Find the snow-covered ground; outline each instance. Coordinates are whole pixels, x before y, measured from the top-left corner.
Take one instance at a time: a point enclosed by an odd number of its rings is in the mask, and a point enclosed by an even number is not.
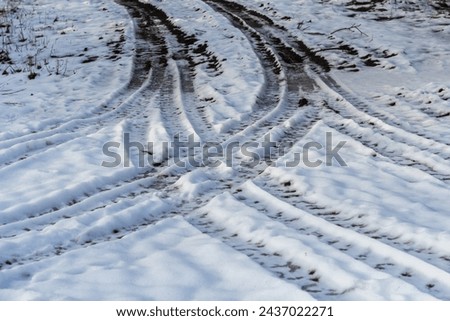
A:
[[[440,1],[331,1],[189,0],[102,0],[80,1],[0,1],[0,69],[0,272],[0,300],[450,300],[450,102],[450,11]],[[178,166],[174,151],[164,154],[164,147],[178,132],[184,140],[191,133],[197,142],[228,151],[227,157],[215,157],[215,162]],[[264,142],[268,132],[280,148],[270,157],[251,164],[254,158],[266,156],[261,145],[243,151],[229,146]],[[341,163],[326,164],[327,154],[341,142]],[[124,138],[143,145],[142,151],[134,145],[127,159]],[[101,166],[119,158],[119,166]],[[180,161],[188,161],[188,152],[183,152]],[[199,149],[193,151],[198,160],[203,154]]]
[[[2,107],[1,120],[2,128],[1,139],[7,140],[30,133],[42,131],[72,120],[91,116],[114,96],[129,79],[131,69],[133,41],[124,41],[133,39],[133,27],[125,10],[109,1],[27,1],[1,1],[0,8],[6,8],[9,3],[17,3],[18,7],[13,13],[1,17],[2,25],[11,25],[9,33],[2,27],[2,52],[7,52],[12,64],[1,64],[1,72],[10,74],[2,77],[0,85],[0,103]],[[31,72],[36,73],[35,81],[31,81],[27,78]],[[26,40],[21,42],[21,29]],[[32,66],[28,64],[32,56]]]

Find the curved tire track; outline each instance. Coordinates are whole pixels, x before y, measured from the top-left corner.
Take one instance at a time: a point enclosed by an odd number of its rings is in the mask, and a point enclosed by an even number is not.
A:
[[[332,209],[308,202],[289,188],[289,184],[273,185],[262,174],[280,155],[276,155],[273,161],[254,166],[240,165],[233,168],[233,177],[222,176],[204,164],[199,167],[170,165],[169,160],[155,168],[148,168],[127,180],[118,181],[87,195],[75,195],[75,201],[60,208],[44,210],[32,218],[22,217],[16,220],[6,221],[0,228],[0,237],[10,241],[19,241],[44,230],[57,240],[50,250],[38,242],[26,250],[22,257],[5,257],[0,269],[10,268],[37,260],[43,260],[76,249],[120,238],[145,226],[174,215],[184,216],[194,226],[245,254],[271,272],[292,283],[319,299],[340,299],[353,290],[349,287],[337,289],[335,283],[321,274],[318,262],[326,263],[326,259],[305,259],[310,266],[302,266],[303,260],[290,257],[271,242],[276,238],[271,236],[266,240],[246,240],[239,235],[239,231],[223,224],[203,209],[216,197],[227,191],[239,203],[258,213],[263,221],[286,232],[286,239],[300,251],[307,244],[333,256],[341,264],[337,272],[356,283],[358,277],[345,270],[342,265],[355,261],[367,277],[380,271],[440,299],[449,299],[450,279],[450,255],[438,257],[436,253],[421,251],[421,239],[413,237],[410,241],[404,242],[378,226],[369,226],[357,217],[350,218]],[[129,86],[137,89],[135,98],[129,104],[132,108],[117,108],[101,121],[105,123],[130,116],[134,123],[133,139],[145,139],[150,124],[141,114],[160,113],[168,133],[193,132],[201,141],[213,136],[221,141],[222,146],[235,142],[260,142],[267,133],[277,133],[276,141],[288,152],[294,144],[306,135],[315,122],[322,118],[325,123],[359,141],[387,157],[397,164],[411,166],[401,153],[393,154],[377,147],[375,143],[360,138],[362,128],[377,133],[397,146],[408,146],[420,136],[418,149],[434,154],[443,164],[449,158],[450,152],[444,144],[418,132],[413,133],[391,122],[386,115],[374,114],[372,109],[355,105],[355,100],[327,77],[322,75],[331,100],[340,94],[348,104],[338,104],[330,107],[315,98],[318,78],[310,77],[305,70],[305,62],[317,62],[299,42],[267,17],[230,1],[204,0],[213,9],[224,16],[247,36],[265,71],[266,83],[254,107],[255,112],[236,129],[219,137],[215,135],[195,101],[195,89],[191,77],[193,73],[192,58],[195,40],[174,25],[163,12],[155,6],[130,0],[116,0],[120,4],[125,5],[141,27],[137,33],[143,40],[142,50],[137,53],[135,75]],[[177,184],[178,179],[197,171],[213,176],[215,186],[193,199],[184,199]],[[127,213],[141,210],[149,197],[155,195],[168,206],[155,215],[143,215],[130,222],[126,220]],[[446,175],[415,159],[416,168],[447,182]],[[72,224],[76,225],[67,239],[58,238],[57,224]],[[115,224],[100,227],[89,239],[90,233],[109,212],[114,213]],[[246,187],[253,180],[263,196],[252,193]],[[271,210],[271,196],[284,211]],[[345,120],[357,120],[355,128],[346,128]],[[233,158],[244,160],[240,152],[233,152]],[[92,224],[77,225],[78,220],[86,220]],[[156,99],[158,104],[149,106],[148,101]],[[44,132],[42,142],[49,137]],[[86,129],[93,124],[86,122]],[[437,145],[430,149],[429,143]]]
[[[18,239],[30,232],[39,232],[63,220],[76,220],[81,210],[86,217],[97,211],[114,206],[122,199],[132,200],[146,194],[158,191],[162,194],[169,195],[174,192],[174,182],[183,175],[195,169],[189,167],[180,169],[176,164],[169,166],[162,164],[161,169],[145,169],[138,176],[112,184],[113,187],[103,188],[94,193],[78,196],[70,195],[75,199],[64,207],[45,210],[30,217],[10,215],[14,220],[4,221],[0,229],[4,231],[1,235],[9,240]],[[280,137],[288,137],[291,146],[299,136],[305,134],[317,119],[317,112],[312,106],[307,112],[299,111],[298,72],[300,68],[292,69],[292,61],[280,60],[279,75],[286,73],[285,80],[280,80],[274,70],[267,72],[266,90],[259,99],[255,108],[259,110],[258,116],[252,118],[242,126],[241,130],[225,138],[224,145],[236,142],[256,141],[272,130],[277,129],[284,133]],[[166,49],[160,43],[162,53],[156,62],[152,61],[152,76],[149,81],[149,90],[136,98],[137,103],[132,110],[125,110],[118,113],[119,117],[139,118],[140,106],[144,105],[147,100],[160,95],[161,109],[173,104],[180,124],[183,120],[192,125],[186,112],[179,109],[184,108],[174,102],[174,79],[178,77],[178,90],[191,86],[189,82],[183,84],[184,77],[180,76],[186,69],[170,74],[171,52],[175,53],[183,65],[189,60],[183,51],[181,43],[177,49],[175,38],[186,38],[178,31],[172,36],[174,28],[165,21],[164,25],[149,32],[161,34],[171,38]],[[231,181],[222,180],[214,190],[204,196],[202,203],[183,204],[184,211],[176,210],[172,214],[184,215],[206,203],[216,195],[233,185],[239,184],[260,174],[265,169],[242,166],[236,175],[241,179]],[[164,15],[154,7],[133,1],[123,1],[130,9],[134,18],[146,16],[145,21],[151,18],[154,24]],[[254,46],[265,65],[273,61],[277,55],[272,43],[260,41]],[[32,253],[21,258],[10,258],[6,261],[21,263],[51,256],[69,250],[59,245],[58,250],[42,253],[37,257]],[[107,231],[104,236],[95,241],[105,241],[127,232],[131,232],[148,223],[125,226],[115,232]],[[181,130],[183,125],[174,125],[174,117],[170,117],[170,121],[165,122],[169,131]],[[145,127],[133,133],[137,137],[146,131],[144,120],[137,127]],[[72,240],[70,250],[85,245]],[[247,31],[250,37],[262,37],[255,31]],[[272,56],[268,54],[269,50],[275,52]],[[167,119],[174,114],[166,114]],[[184,106],[189,109],[195,106]],[[159,60],[160,68],[156,68]],[[5,263],[4,268],[11,265]],[[42,252],[37,249],[34,253]],[[167,35],[168,29],[172,33]],[[275,46],[280,47],[278,41]],[[144,34],[148,31],[139,31]]]

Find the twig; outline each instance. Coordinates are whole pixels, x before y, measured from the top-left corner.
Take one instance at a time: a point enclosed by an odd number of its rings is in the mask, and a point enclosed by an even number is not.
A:
[[[347,30],[352,31],[353,33],[353,29],[355,29],[360,32],[361,35],[364,35],[368,37],[368,35],[360,30],[359,28],[361,25],[360,23],[359,25],[353,24],[352,26],[343,28],[340,28],[330,33],[330,35],[332,35],[340,31]]]

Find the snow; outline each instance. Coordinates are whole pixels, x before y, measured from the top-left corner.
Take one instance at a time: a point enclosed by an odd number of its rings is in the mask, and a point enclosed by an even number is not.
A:
[[[247,8],[235,9],[224,1],[140,0],[166,12],[168,21],[157,17],[148,5],[149,19],[141,21],[121,4],[134,1],[23,1],[18,14],[9,18],[16,24],[26,16],[27,38],[34,39],[20,47],[3,44],[14,64],[1,63],[0,97],[0,300],[450,300],[450,196],[449,97],[449,13],[431,6],[428,1],[380,1],[366,11],[367,4],[342,0],[324,1],[298,0],[294,1],[238,0]],[[250,155],[237,148],[228,151],[234,162],[219,156],[211,163],[179,167],[167,145],[178,132],[185,140],[191,133],[197,142],[209,142],[224,150],[236,144],[258,143]],[[252,156],[264,157],[263,143],[267,134],[286,151],[251,167]],[[338,154],[346,164],[326,164],[327,151],[345,141]],[[112,159],[103,153],[107,143],[119,144],[110,149],[122,161],[119,166],[101,166]],[[173,28],[196,37],[192,45],[181,42]],[[132,149],[127,161],[126,133],[132,143],[141,143],[145,150]],[[202,148],[189,155],[182,153],[180,161],[202,158]],[[312,62],[314,54],[327,60],[331,71]],[[304,153],[309,144],[309,161],[322,160],[321,166],[308,166]],[[146,39],[139,28],[148,28],[159,37]],[[286,55],[293,52],[301,56],[303,62],[287,61]],[[310,48],[309,58],[296,44],[298,40]],[[29,55],[35,55],[40,64],[28,65]],[[20,44],[20,32],[15,32],[11,39]],[[27,75],[37,71],[35,80]]]
[[[314,276],[320,278],[339,292],[346,292],[344,298],[352,300],[364,298],[370,300],[378,300],[382,298],[394,300],[407,299],[413,297],[417,299],[431,299],[426,295],[418,294],[412,294],[415,290],[410,286],[389,277],[380,272],[375,274],[364,264],[351,260],[344,254],[330,246],[319,247],[312,236],[304,236],[278,222],[275,222],[253,209],[245,206],[226,192],[214,199],[203,211],[207,211],[212,220],[238,234],[240,238],[249,242],[255,243],[269,251],[278,253],[288,258],[292,264],[298,264],[307,269],[314,272]],[[386,297],[386,288],[396,288],[395,292],[389,294],[393,297]],[[370,296],[365,292],[370,288]],[[250,190],[254,189],[250,186]]]
[[[165,0],[161,1],[141,1],[154,3],[158,7],[166,12],[176,25],[180,27],[190,35],[196,35],[200,44],[207,44],[207,50],[216,53],[220,66],[218,70],[214,72],[204,64],[199,64],[196,69],[195,85],[199,100],[203,100],[208,113],[208,118],[216,132],[222,132],[230,130],[238,124],[241,119],[247,117],[252,111],[251,107],[254,103],[259,92],[262,88],[263,74],[257,58],[246,38],[238,29],[234,28],[226,18],[215,12],[206,4],[199,1]],[[202,61],[201,56],[196,59]]]
[[[259,300],[278,299],[313,300],[309,295],[271,275],[244,255],[236,252],[219,242],[201,233],[181,218],[170,218],[133,234],[106,244],[94,245],[87,250],[83,249],[75,250],[45,262],[39,262],[2,273],[0,296],[1,300],[99,300],[161,300]]]
[[[21,10],[17,15],[22,20],[12,21],[18,24],[25,19],[31,37],[42,37],[46,43],[24,44],[25,48],[16,48],[12,45],[8,47],[15,69],[24,69],[29,55],[35,56],[39,52],[35,59],[42,68],[33,70],[39,74],[31,85],[25,72],[15,73],[2,78],[0,85],[0,97],[2,132],[0,137],[4,140],[27,134],[38,132],[72,120],[92,116],[102,105],[108,103],[129,79],[131,69],[133,44],[130,40],[124,44],[120,58],[102,59],[87,63],[81,63],[89,57],[113,57],[112,48],[106,44],[125,38],[133,39],[133,27],[126,12],[123,8],[108,1],[41,1],[22,1]],[[8,70],[5,65],[1,65],[1,71]]]

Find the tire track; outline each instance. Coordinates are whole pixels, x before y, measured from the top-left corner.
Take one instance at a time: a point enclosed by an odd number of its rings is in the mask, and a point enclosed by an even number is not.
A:
[[[0,155],[0,169],[55,147],[71,141],[81,136],[86,136],[96,132],[106,124],[110,124],[117,121],[130,107],[139,95],[155,89],[158,85],[158,80],[163,72],[164,67],[162,63],[166,58],[167,48],[163,40],[157,32],[158,27],[136,10],[126,7],[136,23],[135,28],[135,54],[133,58],[133,69],[130,81],[109,100],[100,106],[99,110],[96,114],[70,120],[49,130],[22,136],[0,142],[0,148],[4,151]],[[130,2],[117,0],[117,3],[122,4]]]
[[[426,231],[423,229],[421,236],[417,235],[417,228],[405,222],[401,222],[401,226],[404,231],[401,235],[392,228],[392,225],[385,226],[380,222],[383,222],[383,218],[368,220],[366,218],[366,214],[362,212],[349,215],[330,205],[323,203],[310,202],[293,187],[293,182],[289,181],[281,182],[264,173],[254,181],[258,188],[267,193],[292,206],[340,227],[359,234],[367,236],[388,246],[418,258],[422,261],[433,265],[449,274],[450,272],[450,254],[447,246],[448,240],[443,236],[434,236],[431,230]],[[336,238],[333,242],[339,243],[341,238]],[[434,244],[434,249],[430,248],[430,244]],[[384,269],[382,263],[379,269]],[[428,233],[426,238],[424,233]]]
[[[397,140],[390,135],[386,135],[385,130],[380,130],[373,120],[368,122],[363,121],[358,115],[348,113],[340,108],[328,106],[323,115],[325,123],[330,127],[350,137],[375,151],[377,153],[389,159],[394,163],[403,166],[413,167],[434,177],[449,185],[450,177],[450,167],[447,160],[436,154],[429,152],[411,144]]]
[[[129,122],[130,135],[131,141],[146,142],[149,129],[149,120],[156,111],[168,110],[170,106],[179,106],[182,102],[183,88],[192,87],[192,79],[186,85],[180,77],[178,68],[169,56],[172,55],[169,50],[165,38],[171,37],[170,31],[167,27],[168,22],[163,22],[158,17],[162,15],[157,11],[153,12],[151,7],[143,5],[136,1],[125,1],[123,2],[137,22],[136,32],[138,41],[136,56],[140,63],[135,63],[135,70],[133,78],[130,83],[134,87],[141,85],[129,98],[126,104],[115,110],[111,117],[95,120],[95,127],[101,128],[109,125],[113,122],[125,119]],[[29,218],[36,218],[59,210],[61,201],[66,200],[67,206],[73,205],[104,190],[100,187],[97,191],[65,191],[61,197],[48,196],[49,200],[54,199],[54,205],[46,209],[35,206],[29,206],[22,204],[17,208],[11,210],[6,208],[2,217],[3,224]],[[137,176],[131,170],[131,176],[124,179],[118,178],[107,183],[112,186],[106,188],[120,187],[136,180],[141,180],[143,176],[152,176],[157,171],[153,168],[144,168],[139,170]],[[167,123],[167,128],[179,128],[175,132],[184,132],[186,128],[181,125],[183,118],[178,115],[174,118],[173,113]],[[78,137],[85,135],[80,127],[75,127]],[[57,144],[49,143],[45,140],[44,145],[50,145],[53,149]],[[156,100],[156,106],[149,105],[152,100]],[[176,95],[180,101],[177,105],[174,98]],[[68,142],[68,140],[61,140],[58,145]],[[50,147],[39,151],[45,153]],[[71,138],[77,138],[74,133]],[[181,38],[187,38],[183,34]],[[159,166],[164,164],[155,164]]]
[[[402,279],[416,287],[421,291],[435,296],[442,299],[446,299],[447,288],[437,287],[438,282],[425,273],[430,261],[437,265],[436,272],[441,275],[442,280],[448,281],[448,265],[447,256],[438,257],[433,253],[421,250],[420,240],[409,241],[402,244],[398,239],[400,237],[379,233],[379,229],[369,227],[363,231],[356,231],[363,238],[369,235],[376,244],[386,244],[387,248],[394,252],[405,254],[404,256],[419,264],[425,265],[420,272],[413,270],[415,263],[405,266],[391,263],[381,252],[375,254],[357,253],[351,256],[360,261],[372,261],[368,263],[373,270],[382,270],[396,278]],[[392,142],[409,147],[408,143],[415,142],[417,136],[421,136],[419,145],[426,152],[430,151],[430,139],[434,154],[441,155],[443,146],[440,141],[435,141],[427,135],[421,135],[419,131],[411,133],[400,127],[399,131],[388,132],[392,138]],[[269,38],[274,35],[266,28],[262,33],[259,29],[264,25],[264,21],[250,21],[255,18],[252,16],[249,22],[246,10],[227,1],[205,1],[217,10],[229,15],[234,21],[244,20],[252,27],[258,30],[263,37],[269,34]],[[241,245],[232,244],[233,247],[247,254],[262,265],[283,277],[287,273],[278,271],[272,267],[282,268],[289,270],[293,263],[288,261],[280,262],[270,267],[268,262],[279,255],[263,253],[258,249],[258,244],[252,246],[248,245]],[[239,233],[229,236],[220,235],[223,229],[212,220],[205,222],[202,218],[206,219],[207,213],[197,218],[190,222],[206,233],[216,235],[227,243],[234,243],[230,239],[239,237]],[[432,166],[424,166],[423,162],[413,161],[409,162],[405,159],[399,159],[402,155],[397,153],[396,157],[390,156],[395,163],[399,163],[403,165],[414,166],[446,182],[447,176],[442,173],[436,173]],[[369,110],[364,110],[358,115],[361,119],[370,117],[379,126],[381,134],[386,134],[386,128],[393,126],[383,118],[379,119],[372,115]],[[326,108],[319,114],[326,117],[328,122],[333,122],[342,117],[343,111],[331,115]],[[362,225],[347,222],[347,217],[337,224],[349,230],[349,234]],[[343,252],[350,252],[350,246],[343,245],[341,241],[329,240],[330,245]],[[311,285],[311,292],[319,291],[321,293],[336,294],[336,292],[328,287],[318,290],[317,286]],[[354,113],[348,111],[348,119],[356,118]],[[309,284],[301,284],[302,289],[308,289]],[[317,215],[322,215],[321,209],[317,209]],[[368,122],[361,121],[360,123],[368,124]],[[340,214],[332,213],[333,217]],[[304,279],[306,275],[298,279]],[[322,298],[320,294],[315,296]],[[311,203],[307,205],[314,207]],[[444,165],[445,160],[441,159]],[[369,126],[373,126],[372,121]],[[280,41],[284,43],[285,39]],[[269,255],[271,259],[267,259]]]
[[[334,110],[329,110],[325,115],[324,122],[330,127],[348,136],[373,150],[378,154],[392,161],[392,163],[415,168],[427,174],[436,178],[444,183],[449,184],[450,180],[450,168],[445,160],[436,155],[431,155],[413,146],[396,141],[369,127],[361,126],[350,117],[343,117]]]
[[[34,213],[32,218],[10,215],[16,220],[5,222],[1,229],[2,235],[10,240],[17,239],[27,233],[41,231],[57,223],[62,219],[66,221],[74,220],[79,217],[80,212],[88,216],[94,212],[113,206],[125,198],[131,201],[139,197],[160,191],[167,198],[177,189],[173,185],[183,175],[195,169],[187,167],[181,169],[175,164],[170,166],[165,165],[160,168],[145,170],[137,176],[101,189],[92,194],[84,195],[78,200],[73,194],[74,200],[65,207],[52,209],[38,214]],[[290,145],[293,145],[297,137],[306,133],[317,118],[317,112],[315,108],[304,109],[308,112],[302,113],[297,104],[299,99],[298,84],[298,78],[291,70],[286,78],[287,85],[278,85],[279,80],[271,75],[266,88],[283,89],[284,94],[270,92],[266,95],[271,95],[275,98],[271,100],[272,105],[261,110],[270,112],[267,113],[261,112],[261,118],[256,119],[237,133],[226,139],[224,145],[236,142],[256,141],[266,133],[276,128],[283,133],[280,137],[289,136]],[[222,180],[212,192],[207,195],[201,203],[183,204],[184,211],[177,214],[187,215],[192,208],[197,208],[211,199],[220,192],[234,184],[242,182],[246,179],[256,176],[263,171],[265,167],[259,168],[247,168],[243,167],[238,169],[237,178],[243,174],[242,179],[237,182],[235,178]],[[173,78],[161,76],[167,85],[160,88],[170,88]],[[123,228],[117,234],[139,228],[132,224]],[[271,47],[267,43],[261,56],[265,62],[267,49]],[[136,106],[136,109],[148,99],[145,95]],[[106,232],[107,236],[99,239],[106,241],[111,237],[111,232]],[[31,256],[27,260],[37,259],[46,255]],[[170,99],[172,93],[168,92],[162,96]],[[57,253],[61,253],[65,250],[59,245]],[[287,62],[281,61],[281,67],[286,68]],[[166,68],[170,63],[170,58],[165,62]],[[264,99],[264,103],[268,103],[269,99]],[[21,262],[16,257],[14,262]],[[294,126],[302,124],[303,121],[305,126]],[[129,115],[124,113],[121,117]],[[41,252],[36,248],[37,253]]]
[[[140,78],[144,73],[129,83],[138,88],[129,98],[127,105],[111,111],[113,115],[97,120],[100,127],[125,118],[130,118],[132,140],[145,142],[152,125],[150,119],[158,113],[169,135],[194,133],[201,142],[214,136],[223,148],[232,143],[261,142],[268,133],[272,134],[280,152],[255,164],[239,151],[232,151],[232,158],[240,163],[226,172],[202,164],[198,166],[173,164],[171,158],[133,174],[127,179],[118,179],[87,194],[71,193],[72,201],[59,208],[45,208],[29,217],[17,211],[1,217],[0,238],[16,247],[1,254],[0,270],[51,258],[73,250],[117,239],[174,215],[181,215],[201,231],[241,252],[274,274],[308,292],[317,299],[332,300],[352,297],[360,281],[391,278],[399,285],[411,285],[415,293],[427,293],[437,298],[447,300],[450,289],[450,253],[445,252],[446,239],[438,240],[432,249],[415,234],[414,226],[405,224],[407,235],[399,236],[383,226],[364,221],[364,213],[350,217],[326,204],[313,204],[293,189],[290,182],[276,182],[265,171],[294,146],[320,118],[328,125],[362,143],[397,164],[415,167],[446,182],[445,169],[434,168],[432,161],[442,164],[450,158],[450,150],[441,143],[425,136],[419,138],[419,147],[412,143],[420,134],[396,127],[389,115],[375,112],[369,107],[357,107],[350,100],[327,107],[317,95],[317,82],[305,72],[305,61],[315,61],[300,44],[266,16],[229,1],[205,0],[216,12],[225,16],[233,26],[241,30],[252,45],[265,72],[265,85],[253,107],[255,112],[238,127],[227,133],[217,135],[212,129],[202,108],[197,104],[193,80],[195,55],[194,39],[175,26],[163,11],[152,5],[130,0],[116,0],[125,6],[142,27],[139,32],[154,39],[152,46],[159,54],[150,56],[148,65],[138,65],[147,70],[146,79]],[[234,225],[215,213],[211,203],[226,194],[237,208],[242,207],[258,222],[258,226],[236,220]],[[189,198],[183,195],[181,179],[197,174],[213,182],[213,186]],[[408,158],[400,152],[377,146],[377,142],[366,138],[380,134],[384,143],[393,145],[400,150],[415,148],[434,154],[427,164],[427,158]],[[73,137],[60,136],[54,145],[62,144]],[[44,151],[47,138],[44,134],[39,142],[43,147],[35,151]],[[329,276],[325,267],[333,267],[337,275]],[[137,56],[143,57],[149,53],[144,46]],[[338,92],[345,100],[350,99],[346,92]],[[185,155],[182,161],[200,154]],[[334,100],[337,92],[328,95]]]
[[[270,112],[265,115],[254,122],[244,127],[242,131],[227,139],[223,144],[225,145],[237,142],[241,143],[255,140],[256,138],[261,137],[272,128],[295,114],[299,108],[297,103],[299,99],[298,88],[299,72],[292,72],[292,60],[284,61],[280,60],[284,69],[289,70],[291,68],[290,72],[286,73],[287,85],[281,87],[272,85],[269,86],[283,89],[284,94],[279,94],[282,97],[269,101],[277,105],[269,107]],[[160,86],[160,77],[156,77],[154,83],[153,89],[162,88],[162,96],[161,100],[165,105],[166,99],[171,99],[171,92],[166,92],[167,88],[172,88],[171,82],[174,78],[163,78],[164,86]],[[144,10],[148,16],[153,22],[158,21],[158,17],[162,15],[158,10],[156,14],[151,14],[148,9],[154,8],[140,3],[126,1],[135,5],[139,8],[134,10]],[[70,195],[70,203],[73,204],[90,197],[101,191],[91,192],[78,196],[75,193]],[[36,214],[36,206],[32,217],[37,217],[59,210],[59,207],[48,210],[42,210]],[[165,171],[168,173],[158,176],[161,178],[172,175],[171,170],[179,171],[179,168],[171,168],[157,172],[161,173]],[[29,218],[23,214],[27,213],[23,210],[21,215],[17,216],[11,214],[3,217],[4,220],[8,217],[23,219]],[[152,173],[155,169],[143,169],[143,175],[148,176],[156,176]],[[115,185],[120,186],[137,179],[131,178],[122,181],[118,181]],[[159,56],[160,64],[167,65],[167,62],[163,56]],[[130,114],[130,110],[126,110],[119,116],[122,118]],[[281,43],[276,41],[277,46],[281,48]],[[136,105],[137,112],[136,117],[139,115],[139,109]],[[13,222],[11,221],[4,221],[3,224]],[[167,72],[162,69],[159,74]],[[160,188],[165,184],[158,183]],[[150,91],[149,94],[153,95],[154,91]],[[304,66],[299,63],[298,68]],[[163,52],[169,52],[166,48]],[[180,37],[187,37],[184,34]],[[140,104],[143,104],[144,98]],[[266,99],[264,103],[269,102]],[[273,80],[272,76],[269,80]],[[186,172],[186,168],[182,172]]]
[[[221,178],[221,171],[208,175],[214,168],[203,167],[195,168],[179,168],[176,164],[162,170],[154,176],[141,175],[139,179],[130,181],[125,184],[112,187],[61,209],[38,216],[10,223],[0,226],[0,237],[11,242],[15,242],[25,247],[21,252],[23,257],[5,258],[5,261],[14,262],[14,264],[3,264],[3,268],[37,260],[44,257],[51,257],[53,252],[60,254],[84,246],[88,246],[86,242],[80,244],[76,236],[81,233],[78,229],[71,228],[72,239],[64,233],[56,252],[52,248],[49,252],[38,248],[32,250],[35,245],[39,247],[49,236],[53,240],[58,240],[61,236],[59,225],[66,226],[79,226],[78,221],[98,222],[99,218],[93,219],[105,212],[115,213],[118,207],[126,216],[127,212],[119,205],[125,202],[127,208],[140,207],[147,197],[157,196],[170,205],[168,212],[156,218],[140,220],[138,223],[126,224],[112,229],[102,231],[99,237],[89,240],[90,245],[115,239],[172,215],[187,216],[193,211],[205,205],[217,195],[242,184],[246,181],[255,177],[266,169],[269,163],[263,163],[258,166],[247,166],[243,163],[234,168],[235,173],[231,177],[227,176]],[[180,195],[176,182],[184,175],[195,172],[195,170],[207,175],[212,179],[216,179],[214,187],[200,197],[193,200],[186,200]],[[293,145],[299,134],[306,134],[316,120],[305,111],[296,113],[291,119],[270,128],[273,130],[279,132],[278,139],[289,142]],[[118,222],[122,222],[121,216],[114,214]],[[235,159],[239,158],[239,151],[235,151]],[[91,229],[90,225],[82,225],[84,229]],[[42,238],[43,242],[36,242],[36,238]],[[22,253],[31,252],[28,256]],[[38,257],[33,253],[39,253]],[[38,233],[45,231],[42,235]],[[33,241],[22,241],[28,239]]]
[[[419,136],[437,144],[440,147],[444,147],[448,151],[448,142],[440,136],[443,128],[446,128],[446,122],[442,119],[426,112],[424,108],[418,109],[414,108],[409,105],[402,105],[401,108],[397,107],[397,102],[394,98],[384,109],[371,103],[362,97],[358,97],[350,91],[344,89],[340,86],[329,76],[321,77],[327,85],[334,91],[341,96],[348,102],[366,114],[379,119],[387,125],[401,129],[412,134],[412,136]],[[439,148],[436,148],[435,153],[439,152]],[[426,124],[426,128],[424,131],[424,124]],[[447,152],[447,158],[449,159]]]
[[[202,121],[205,117],[201,113],[197,106],[197,102],[194,95],[193,74],[192,66],[193,62],[193,54],[191,46],[198,41],[194,36],[189,36],[176,26],[164,12],[158,8],[150,4],[146,4],[135,1],[128,1],[135,10],[139,10],[142,15],[147,15],[147,20],[158,25],[159,30],[154,32],[160,35],[164,40],[166,48],[166,58],[163,63],[166,67],[166,78],[161,88],[161,94],[162,98],[159,101],[159,109],[166,128],[170,137],[180,134],[186,135],[193,134],[198,138],[207,135],[213,135],[209,125]]]
[[[305,211],[300,210],[281,199],[273,192],[268,192],[249,181],[235,196],[248,206],[256,209],[260,212],[265,214],[272,219],[281,222],[285,225],[298,231],[302,234],[314,236],[320,242],[331,246],[359,261],[363,262],[376,270],[382,271],[411,284],[423,292],[444,300],[448,300],[448,291],[450,287],[450,266],[448,262],[441,261],[442,264],[435,265],[427,259],[418,257],[401,248],[384,242],[378,238],[370,237],[354,228],[342,227],[338,222],[331,222]]]
[[[344,298],[358,298],[357,289],[366,281],[374,278],[379,280],[390,278],[399,285],[408,283],[395,275],[392,279],[385,271],[378,271],[364,262],[356,260],[344,250],[334,247],[330,244],[321,242],[319,235],[304,233],[305,228],[300,228],[292,226],[296,219],[292,217],[290,223],[286,224],[279,212],[273,218],[266,215],[268,211],[263,205],[260,212],[254,207],[259,207],[261,199],[249,199],[242,195],[242,188],[235,195],[226,194],[217,200],[218,203],[226,202],[228,209],[220,210],[215,203],[209,207],[203,208],[189,216],[190,223],[198,227],[201,231],[219,239],[226,244],[243,253],[274,274],[308,292],[318,300],[338,300]],[[440,280],[447,281],[441,286],[445,291],[450,275],[435,268],[438,273],[433,275]],[[426,263],[416,268],[422,272],[430,267]],[[424,293],[419,289],[414,289],[416,285],[410,285],[410,291]],[[347,236],[351,233],[342,228],[341,234]],[[327,270],[332,267],[333,275]],[[403,257],[408,257],[407,253],[402,253]]]
[[[412,132],[402,126],[403,123],[407,123],[407,119],[392,121],[387,117],[383,116],[383,113],[387,113],[386,109],[382,109],[380,112],[372,111],[377,109],[372,107],[360,98],[356,97],[339,86],[331,77],[322,75],[320,79],[316,78],[319,85],[326,92],[338,102],[332,105],[339,110],[342,115],[357,118],[360,125],[368,124],[375,127],[394,140],[410,145],[413,145],[423,150],[441,157],[446,160],[450,160],[450,148],[449,143],[441,142],[434,137],[429,136],[424,132],[417,129]]]

